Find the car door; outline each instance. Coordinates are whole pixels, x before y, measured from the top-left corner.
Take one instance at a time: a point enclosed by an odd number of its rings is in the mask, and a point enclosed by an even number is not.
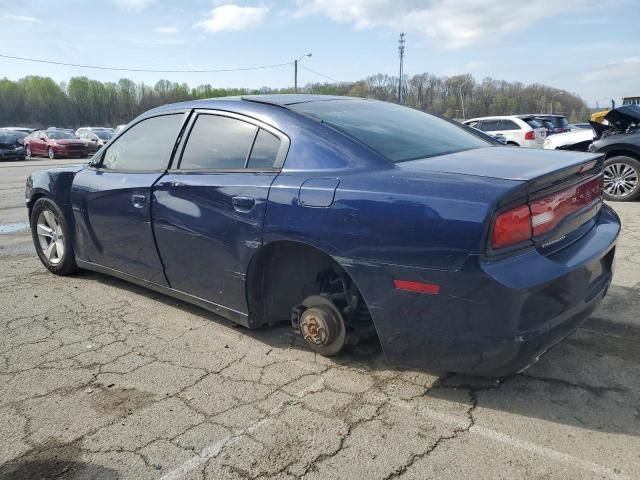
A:
[[[31,150],[33,154],[42,155],[47,152],[47,137],[44,131],[39,132],[31,146]]]
[[[245,276],[251,257],[262,244],[262,231],[270,187],[284,161],[289,144],[288,138],[276,129],[255,120],[224,112],[200,111],[194,116],[188,127],[189,134],[183,141],[179,166],[169,171],[153,188],[153,223],[156,240],[170,286],[175,289],[223,306],[237,313],[247,313],[245,293]]]
[[[81,260],[119,271],[161,285],[167,285],[155,244],[151,224],[151,186],[166,172],[187,117],[186,112],[156,116],[142,120],[120,137],[85,169],[77,173],[73,182],[71,194],[73,213],[76,220],[76,255]]]

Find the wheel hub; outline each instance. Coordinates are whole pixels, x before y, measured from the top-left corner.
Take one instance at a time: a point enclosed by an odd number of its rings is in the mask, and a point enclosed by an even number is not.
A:
[[[338,325],[330,312],[320,307],[313,307],[306,310],[302,315],[300,319],[300,330],[303,337],[308,343],[320,346],[327,345],[333,342],[338,332]]]

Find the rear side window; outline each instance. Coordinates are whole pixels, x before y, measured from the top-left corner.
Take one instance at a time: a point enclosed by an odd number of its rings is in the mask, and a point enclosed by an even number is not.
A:
[[[337,129],[358,140],[393,162],[398,162],[440,155],[492,145],[458,125],[417,110],[388,103],[368,100],[332,100],[300,103],[288,106],[293,110],[300,112]]]
[[[113,170],[148,171],[163,170],[167,168],[177,138],[183,123],[184,114],[172,114],[147,119],[140,122],[121,135],[106,151],[102,163],[102,168]]]
[[[500,123],[500,130],[520,130],[520,128],[514,121],[510,120],[501,120]]]
[[[198,116],[190,134],[183,153],[180,168],[185,169],[240,169],[244,168],[255,136],[257,127],[244,121],[222,116],[204,114]]]
[[[279,138],[263,129],[260,129],[256,137],[250,156],[248,164],[248,168],[261,169],[272,168],[276,160],[281,143]]]

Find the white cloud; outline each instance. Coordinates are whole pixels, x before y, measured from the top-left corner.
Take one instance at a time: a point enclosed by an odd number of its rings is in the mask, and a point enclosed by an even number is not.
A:
[[[449,47],[462,47],[520,31],[536,23],[545,18],[563,15],[570,11],[579,10],[585,0],[566,0],[562,2],[555,0],[538,0],[534,1],[506,0],[498,2],[490,0],[305,0],[298,0],[298,9],[295,16],[323,15],[335,21],[353,24],[357,30],[383,26],[421,35]]]
[[[33,23],[38,21],[38,19],[34,17],[30,16],[16,15],[11,14],[7,14],[2,17],[9,20],[13,20],[22,22]]]
[[[112,0],[116,5],[121,8],[131,10],[137,10],[142,9],[154,3],[157,0]]]
[[[628,80],[632,80],[636,81],[640,76],[640,58],[636,57],[631,57],[602,66],[593,68],[595,69],[582,75],[581,80],[589,82],[616,82]]]
[[[155,32],[157,33],[164,34],[174,34],[178,33],[178,29],[175,27],[160,26],[155,28]]]
[[[222,31],[237,31],[246,30],[257,26],[261,24],[269,11],[269,7],[242,7],[235,5],[224,5],[213,8],[211,11],[208,18],[195,24],[194,27],[200,28],[214,33]]]

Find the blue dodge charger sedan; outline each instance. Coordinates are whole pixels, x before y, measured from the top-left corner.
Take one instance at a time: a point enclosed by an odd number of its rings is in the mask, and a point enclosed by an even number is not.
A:
[[[409,108],[372,100],[312,95],[266,95],[192,101],[159,107],[140,116],[97,152],[89,164],[38,171],[27,180],[26,199],[34,243],[41,261],[52,273],[65,276],[81,268],[112,275],[206,308],[251,329],[287,321],[318,354],[331,355],[368,337],[377,336],[389,362],[404,367],[500,376],[523,370],[578,327],[600,303],[611,282],[620,218],[602,202],[603,155],[508,148],[467,127]]]

